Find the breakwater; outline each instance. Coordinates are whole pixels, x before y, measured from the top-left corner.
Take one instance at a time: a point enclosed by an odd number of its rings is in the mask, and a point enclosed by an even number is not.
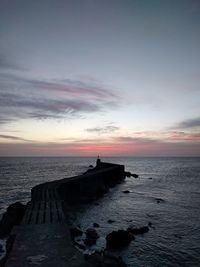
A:
[[[37,264],[44,266],[80,266],[84,261],[82,254],[73,247],[70,236],[69,228],[66,222],[63,207],[70,205],[91,201],[99,197],[111,187],[123,180],[125,176],[124,166],[116,164],[104,163],[99,160],[98,159],[96,167],[89,170],[82,175],[42,184],[35,186],[31,192],[31,200],[27,207],[21,223],[13,228],[11,234],[13,242],[12,248],[9,254],[6,263],[3,265],[7,267],[26,266],[33,266]]]

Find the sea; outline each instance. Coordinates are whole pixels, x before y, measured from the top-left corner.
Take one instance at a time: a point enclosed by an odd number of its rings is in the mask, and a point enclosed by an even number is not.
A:
[[[75,225],[79,225],[84,231],[88,228],[93,227],[93,223],[98,223],[100,227],[96,229],[100,237],[95,246],[90,249],[97,250],[101,250],[105,248],[106,243],[105,239],[106,235],[114,230],[125,229],[129,227],[139,227],[149,225],[149,232],[138,236],[126,247],[116,252],[123,258],[129,267],[158,267],[162,266],[171,267],[196,267],[200,266],[200,158],[194,157],[108,157],[102,157],[102,161],[124,164],[126,171],[138,174],[139,178],[126,178],[125,181],[111,189],[108,193],[92,203],[86,205],[81,204],[80,206],[73,214],[69,215],[71,222]],[[8,206],[17,201],[27,203],[30,199],[31,188],[40,183],[61,179],[78,175],[86,171],[90,165],[95,166],[96,158],[92,157],[16,157],[4,158],[0,157],[0,215],[2,216]],[[1,240],[2,247],[5,247],[5,240]],[[108,220],[113,220],[113,223],[108,223]],[[130,193],[123,193],[126,189]]]

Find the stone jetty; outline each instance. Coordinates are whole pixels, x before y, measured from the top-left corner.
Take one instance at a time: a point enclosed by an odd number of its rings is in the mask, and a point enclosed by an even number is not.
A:
[[[10,234],[12,237],[12,246],[4,264],[5,267],[26,267],[30,266],[51,267],[59,266],[60,267],[82,267],[87,266],[84,259],[83,255],[73,246],[70,234],[70,230],[67,221],[66,214],[67,207],[75,205],[86,202],[91,202],[109,190],[109,188],[122,181],[125,177],[125,171],[123,165],[101,162],[98,158],[96,167],[89,170],[82,175],[46,183],[35,186],[31,192],[31,200],[27,205],[26,210],[21,223],[13,228]]]

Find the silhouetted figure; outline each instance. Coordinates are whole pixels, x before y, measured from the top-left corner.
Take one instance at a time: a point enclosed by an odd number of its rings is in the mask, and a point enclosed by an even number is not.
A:
[[[101,162],[99,155],[98,155],[96,163],[96,165],[98,168]]]

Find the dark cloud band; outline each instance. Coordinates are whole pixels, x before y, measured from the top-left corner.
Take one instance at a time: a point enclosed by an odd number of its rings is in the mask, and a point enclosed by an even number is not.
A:
[[[198,118],[195,118],[187,120],[181,122],[176,126],[179,128],[186,128],[184,129],[191,128],[195,128],[200,127],[200,117],[196,117]]]

